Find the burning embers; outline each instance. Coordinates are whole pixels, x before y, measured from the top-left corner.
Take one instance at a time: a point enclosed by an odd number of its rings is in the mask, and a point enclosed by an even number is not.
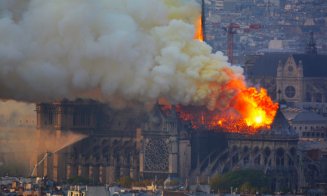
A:
[[[223,110],[217,108],[216,110],[211,111],[204,107],[192,106],[185,106],[179,105],[175,107],[181,120],[192,122],[191,123],[193,128],[200,128],[202,127],[213,130],[218,129],[222,129],[228,132],[232,132],[253,134],[263,129],[269,129],[278,108],[277,103],[274,103],[268,95],[266,90],[262,88],[258,90],[255,88],[251,87],[249,88],[245,88],[236,93],[231,102],[230,105]],[[171,109],[171,107],[164,106],[163,110]]]
[[[243,119],[244,123],[248,126],[256,128],[264,127],[268,127],[272,123],[276,113],[278,107],[277,103],[273,103],[273,102],[267,94],[266,90],[262,88],[259,91],[252,87],[250,88],[246,88],[236,95],[233,101],[234,101],[233,107],[238,111]]]

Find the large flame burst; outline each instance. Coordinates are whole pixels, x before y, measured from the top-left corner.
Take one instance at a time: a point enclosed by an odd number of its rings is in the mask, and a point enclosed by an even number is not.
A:
[[[247,133],[252,134],[264,129],[269,129],[278,108],[277,103],[274,103],[268,95],[266,90],[262,88],[258,90],[254,87],[244,88],[240,89],[231,100],[230,104],[223,110],[219,109],[211,111],[204,107],[192,106],[185,106],[179,105],[175,107],[179,115],[182,120],[191,122],[193,128],[199,128],[204,127],[208,129],[222,129],[225,131],[230,132]],[[164,108],[166,109],[171,108],[166,106]]]

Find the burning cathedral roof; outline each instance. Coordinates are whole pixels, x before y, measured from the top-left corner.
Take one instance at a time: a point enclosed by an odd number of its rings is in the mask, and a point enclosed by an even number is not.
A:
[[[233,133],[228,135],[228,138],[234,140],[265,140],[269,141],[284,140],[292,140],[296,141],[298,140],[298,136],[296,132],[292,129],[287,120],[279,108],[270,127],[271,128],[262,129],[258,132],[253,135],[254,134],[247,134],[246,131],[235,133],[237,134]]]

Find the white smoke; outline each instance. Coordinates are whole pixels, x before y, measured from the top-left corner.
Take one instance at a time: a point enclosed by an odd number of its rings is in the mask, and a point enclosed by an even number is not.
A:
[[[227,62],[227,58],[220,53],[212,54],[210,45],[193,39],[194,31],[194,23],[200,15],[200,6],[193,0],[53,0],[32,0],[28,1],[14,0],[2,0],[0,14],[0,98],[35,102],[40,101],[52,101],[58,99],[90,98],[108,102],[114,104],[118,102],[150,102],[162,97],[172,103],[193,104],[204,104],[210,107],[214,106],[215,100],[229,92],[222,92],[219,86],[227,83],[232,77],[223,70],[229,69],[236,78],[243,78],[242,71],[239,67],[230,66]],[[218,89],[212,89],[213,83]]]

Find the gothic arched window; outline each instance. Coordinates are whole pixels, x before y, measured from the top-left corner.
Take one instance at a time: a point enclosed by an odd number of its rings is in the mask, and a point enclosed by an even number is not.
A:
[[[316,102],[322,102],[322,94],[320,93],[316,93],[315,98],[316,96]]]

